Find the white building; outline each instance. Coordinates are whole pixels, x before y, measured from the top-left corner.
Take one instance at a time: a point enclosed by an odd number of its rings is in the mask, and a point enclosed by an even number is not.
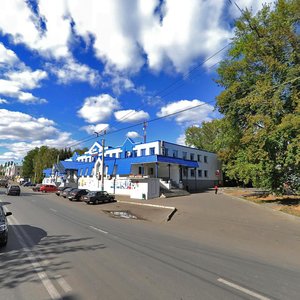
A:
[[[104,183],[101,179],[102,173],[102,147],[99,142],[95,142],[89,150],[80,156],[76,155],[70,159],[65,161],[61,161],[56,168],[57,176],[63,179],[66,185],[71,184],[78,184],[78,188],[86,188],[92,190],[102,189],[102,184],[104,184],[104,189],[115,194],[126,194],[136,198],[146,199],[158,197],[163,191],[178,189],[182,189],[192,192],[200,191],[211,187],[222,182],[222,175],[220,171],[220,164],[215,153],[184,146],[159,140],[146,143],[135,143],[128,137],[121,147],[105,147],[104,154]],[[55,177],[52,170],[52,178]],[[51,178],[48,172],[48,178]]]

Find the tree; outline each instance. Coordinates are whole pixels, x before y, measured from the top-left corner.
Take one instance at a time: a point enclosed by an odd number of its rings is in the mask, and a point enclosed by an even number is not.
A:
[[[35,147],[37,148],[30,150],[24,158],[23,160],[23,164],[22,171],[23,177],[28,178],[33,178],[34,176],[34,159],[36,155],[38,152],[39,148]]]
[[[277,190],[292,176],[300,179],[300,103],[299,99],[300,81],[300,51],[299,28],[300,13],[299,0],[278,0],[273,10],[269,6],[265,6],[254,16],[247,10],[236,23],[235,34],[227,57],[220,65],[218,69],[219,76],[217,83],[225,89],[217,98],[217,105],[219,110],[224,116],[223,120],[230,128],[229,134],[235,142],[227,146],[224,158],[224,167],[228,176],[246,182],[251,182],[256,186],[260,186]]]

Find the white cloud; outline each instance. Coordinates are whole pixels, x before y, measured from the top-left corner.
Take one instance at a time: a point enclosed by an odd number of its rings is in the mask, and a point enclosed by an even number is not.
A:
[[[131,131],[127,133],[126,136],[133,139],[136,138],[142,137],[140,135],[140,134],[134,131]]]
[[[62,62],[56,62],[52,64],[48,63],[46,67],[49,71],[57,76],[59,82],[65,84],[76,81],[84,82],[88,82],[90,85],[94,85],[100,81],[100,76],[97,71],[84,64],[81,64],[70,58]]]
[[[79,117],[84,118],[86,122],[91,123],[101,122],[107,120],[112,114],[114,110],[118,109],[120,105],[118,99],[114,98],[107,94],[102,94],[98,96],[86,98],[83,105],[81,109],[77,112]]]
[[[184,72],[200,59],[206,58],[226,44],[232,35],[232,30],[226,21],[226,12],[228,8],[228,0],[209,1],[205,0],[191,0],[181,1],[167,0],[163,1],[155,0],[134,0],[130,1],[118,0],[85,0],[84,4],[79,0],[37,0],[37,12],[33,11],[25,0],[1,0],[1,7],[0,30],[4,34],[9,34],[15,43],[23,43],[32,49],[37,50],[40,54],[57,58],[71,58],[73,42],[77,35],[83,38],[88,46],[92,46],[96,57],[108,67],[121,71],[137,72],[147,63],[150,68],[157,71],[169,69],[165,66],[173,66],[177,72]],[[271,3],[271,0],[241,0],[239,3],[242,8],[253,6],[255,12],[264,3]],[[235,16],[239,11],[232,4],[231,13]]]
[[[162,108],[157,114],[158,117],[162,117],[179,112],[180,113],[170,116],[169,118],[175,119],[177,123],[182,124],[199,124],[205,121],[209,121],[212,119],[214,107],[206,103],[196,99],[192,100],[181,100],[176,102],[170,103]],[[180,111],[184,110],[189,108],[192,108],[188,110],[181,112]],[[193,108],[192,107],[197,107]]]
[[[181,134],[177,139],[176,142],[177,144],[186,146],[185,139],[185,134]]]
[[[8,104],[8,101],[5,99],[0,98],[0,104]]]
[[[71,134],[67,132],[62,132],[55,127],[56,124],[51,120],[44,118],[36,118],[24,113],[15,111],[11,111],[4,109],[0,109],[0,140],[5,141],[0,146],[8,149],[8,151],[0,154],[0,160],[6,160],[10,157],[15,160],[19,160],[23,158],[30,149],[44,145],[51,147],[62,148],[74,143],[75,141],[71,138]],[[7,140],[14,141],[11,143],[7,142]]]
[[[31,89],[29,90],[36,88],[40,86],[40,81],[48,77],[47,72],[40,70],[31,71],[28,67],[27,69],[17,71],[13,71],[6,74],[6,78],[12,82],[16,83],[17,87],[18,85],[20,89]]]
[[[149,115],[148,113],[143,111],[144,110],[139,111],[131,110],[122,110],[120,111],[116,111],[114,114],[115,117],[118,122],[127,123],[142,121],[147,120],[149,119]]]
[[[82,127],[82,129],[86,131],[89,134],[93,134],[97,133],[101,134],[101,133],[103,130],[108,131],[109,129],[109,124],[101,123],[103,124],[90,125]]]
[[[8,49],[1,43],[0,44],[0,68],[3,65],[7,64],[8,65],[12,65],[19,61],[18,57],[16,55],[12,50]]]

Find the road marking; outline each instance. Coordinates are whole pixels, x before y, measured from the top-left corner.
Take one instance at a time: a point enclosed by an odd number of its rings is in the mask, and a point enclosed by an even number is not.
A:
[[[61,286],[65,293],[71,292],[72,290],[72,289],[68,283],[66,281],[61,275],[56,275],[55,278],[60,286]]]
[[[222,278],[218,278],[218,281],[233,288],[243,292],[244,293],[261,300],[271,300],[270,298],[263,296],[250,290],[238,285],[228,281]]]
[[[93,226],[89,226],[90,228],[105,234],[107,234],[109,233],[105,231]]]
[[[51,211],[56,212],[58,211],[52,208],[50,208]]]
[[[25,252],[31,263],[37,275],[43,284],[49,295],[50,295],[51,299],[61,299],[61,296],[45,272],[42,266],[38,261],[34,255],[32,251],[29,250],[29,244],[28,246],[24,239],[25,238],[30,241],[30,238],[24,230],[20,227],[17,229],[13,229],[15,233],[18,238],[18,240],[23,248],[23,252]],[[16,219],[12,216],[10,218],[13,222],[16,225],[20,225]],[[19,230],[22,234],[22,235],[18,232]]]

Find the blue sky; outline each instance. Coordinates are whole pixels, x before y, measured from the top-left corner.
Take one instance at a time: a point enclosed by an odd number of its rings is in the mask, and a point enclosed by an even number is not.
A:
[[[46,0],[1,0],[0,29],[0,163],[10,160],[20,161],[30,149],[44,145],[57,148],[73,146],[78,148],[89,147],[96,139],[80,143],[84,139],[97,136],[93,133],[106,129],[106,145],[119,146],[128,135],[136,141],[142,141],[142,124],[123,131],[126,127],[148,120],[147,141],[160,139],[184,144],[184,130],[191,125],[201,126],[202,122],[221,117],[214,109],[215,98],[220,91],[213,79],[218,78],[215,72],[217,64],[226,54],[226,49],[210,59],[206,59],[227,45],[234,32],[233,22],[241,14],[236,7],[227,0],[206,1],[202,0]],[[238,4],[241,8],[252,7],[255,12],[261,7],[262,1],[240,0]],[[159,121],[151,122],[155,118],[162,117],[193,106],[198,107]]]

